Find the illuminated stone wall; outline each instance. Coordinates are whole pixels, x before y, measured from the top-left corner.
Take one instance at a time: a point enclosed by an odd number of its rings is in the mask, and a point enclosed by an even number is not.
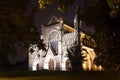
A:
[[[37,45],[30,45],[29,52],[29,70],[35,71],[38,70],[70,70],[70,62],[67,56],[68,52],[67,53],[67,48],[70,48],[73,44],[74,46],[75,41],[77,36],[75,31],[74,28],[71,27],[63,23],[64,22],[60,19],[57,19],[54,15],[54,18],[53,16],[47,25],[42,25],[42,37],[44,40],[45,45],[46,43],[46,47],[47,51],[45,52],[41,50],[38,49]],[[93,61],[96,56],[94,52],[94,49],[90,47],[85,45],[86,44],[81,43],[82,49],[82,55],[83,53],[86,57],[86,61],[84,61],[82,65],[83,65],[84,70],[101,70],[101,67],[96,66]],[[85,35],[82,31],[80,34],[81,35],[80,40],[82,43],[84,39],[86,34]],[[67,31],[67,33],[64,32]],[[87,40],[88,42],[90,41],[88,40]]]

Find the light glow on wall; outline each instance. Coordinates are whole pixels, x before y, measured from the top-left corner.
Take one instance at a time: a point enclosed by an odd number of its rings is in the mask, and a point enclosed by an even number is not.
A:
[[[62,61],[61,66],[63,71],[67,70],[66,69],[66,62],[68,59],[66,56]]]
[[[65,26],[63,26],[65,30],[72,32],[76,31],[75,30],[75,29],[65,24],[63,25]]]
[[[62,62],[61,65],[63,71],[67,70],[66,69],[65,62]]]
[[[47,55],[46,59],[44,63],[44,69],[50,70],[49,69],[48,67],[49,61],[51,57],[50,55]]]
[[[48,62],[45,62],[44,65],[44,69],[45,69],[49,70],[48,66]]]
[[[37,67],[38,61],[34,61],[33,63],[32,70],[35,71],[37,70]]]

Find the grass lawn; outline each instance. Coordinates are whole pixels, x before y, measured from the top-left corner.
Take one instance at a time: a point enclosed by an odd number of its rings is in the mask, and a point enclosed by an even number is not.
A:
[[[4,71],[0,72],[0,80],[120,80],[120,73],[118,72],[62,72],[56,71],[58,72],[54,71],[44,71],[46,72],[42,71],[35,72],[27,71],[7,71],[3,72]]]

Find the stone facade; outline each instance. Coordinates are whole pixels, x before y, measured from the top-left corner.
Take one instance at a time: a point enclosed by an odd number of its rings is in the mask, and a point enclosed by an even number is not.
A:
[[[68,25],[64,23],[62,19],[59,19],[54,16],[50,19],[50,20],[47,25],[42,25],[41,27],[41,31],[42,33],[41,38],[44,39],[44,44],[45,42],[47,51],[46,52],[38,49],[37,45],[31,45],[29,49],[29,70],[35,71],[36,70],[70,70],[70,62],[67,56],[68,53],[67,50],[69,48],[75,43],[77,37],[76,33],[76,29],[71,27]],[[86,57],[86,61],[84,61],[82,65],[83,65],[84,70],[101,70],[101,67],[96,66],[93,61],[95,57],[94,48],[95,44],[93,40],[92,43],[86,40],[86,34],[81,31],[80,34],[80,38],[82,49],[82,55],[83,53]],[[86,46],[89,42],[92,46]],[[34,50],[31,54],[30,50],[32,49]],[[75,24],[75,19],[74,22]]]

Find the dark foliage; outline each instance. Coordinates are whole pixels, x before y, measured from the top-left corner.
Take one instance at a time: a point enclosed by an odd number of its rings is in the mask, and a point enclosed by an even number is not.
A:
[[[1,64],[0,65],[2,65],[2,63],[8,62],[8,54],[13,54],[13,56],[16,56],[17,54],[17,52],[15,48],[15,44],[18,42],[20,42],[24,43],[24,50],[28,50],[29,44],[33,44],[35,43],[40,45],[39,48],[42,49],[46,49],[44,48],[45,44],[43,44],[43,40],[40,40],[40,37],[36,27],[34,25],[34,14],[36,11],[37,7],[35,5],[31,10],[31,12],[29,12],[29,10],[28,5],[32,3],[32,0],[0,0],[0,60]]]
[[[71,47],[72,48],[67,49],[68,53],[68,57],[70,61],[71,65],[71,70],[74,71],[83,71],[83,69],[82,65],[83,61],[85,61],[84,57],[85,58],[85,56],[83,56],[82,52],[81,54],[81,47],[79,45],[75,45]]]

